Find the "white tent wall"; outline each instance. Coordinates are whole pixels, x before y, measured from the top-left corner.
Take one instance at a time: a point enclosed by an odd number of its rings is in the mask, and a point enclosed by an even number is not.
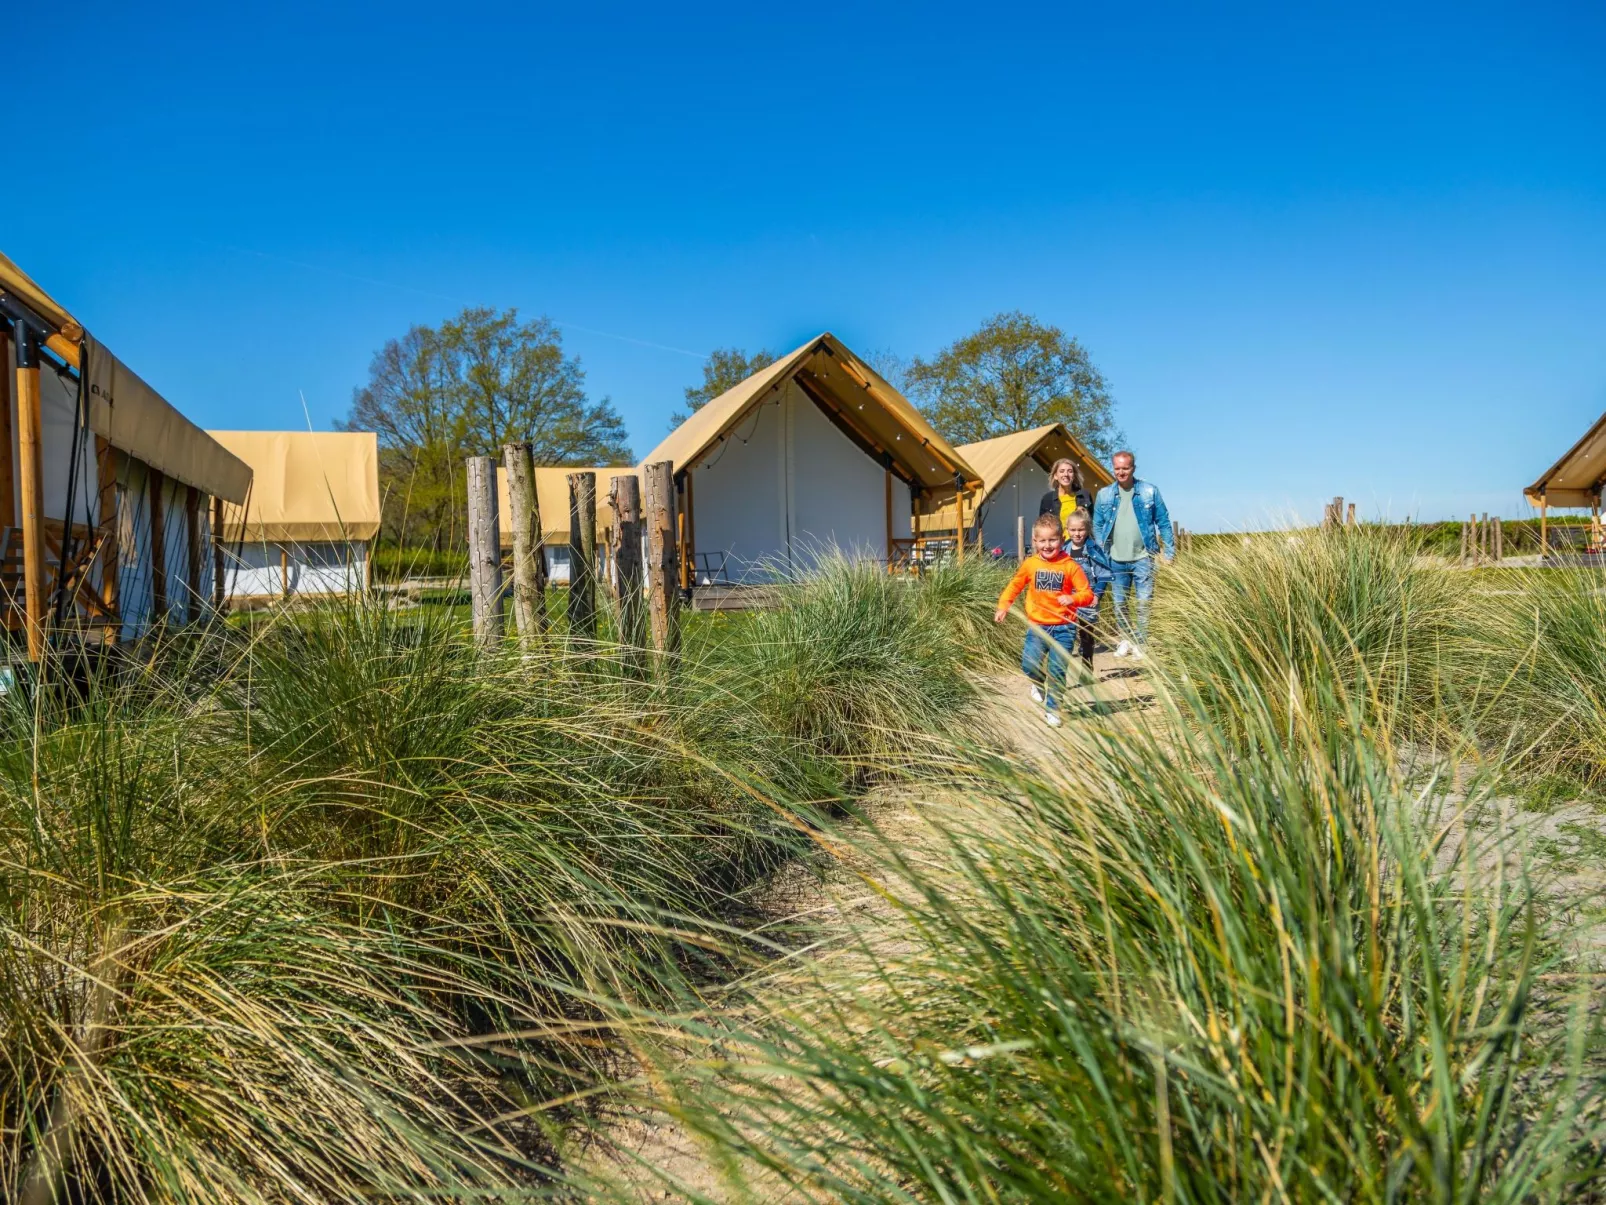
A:
[[[850,553],[879,558],[886,557],[885,469],[844,436],[795,383],[791,382],[736,425],[728,438],[693,468],[693,501],[696,550],[717,565],[719,552],[725,555],[725,574],[729,581],[758,580],[809,566],[822,551],[835,547]],[[895,505],[907,510],[907,488],[896,482]]]
[[[1006,556],[1014,556],[1017,550],[1017,520],[1024,517],[1028,552],[1031,544],[1031,528],[1037,517],[1039,504],[1043,494],[1048,488],[1048,473],[1029,455],[1016,466],[982,506],[980,514],[982,542],[985,549],[1002,548]]]
[[[293,596],[323,596],[362,592],[366,579],[366,566],[369,550],[365,542],[311,542],[299,543],[255,542],[228,549],[225,579],[230,599],[278,597],[285,593],[285,568],[288,572],[289,593]]]
[[[155,619],[153,581],[153,549],[148,468],[142,463],[119,453],[117,503],[119,568],[118,602],[122,623],[119,638],[132,641],[144,633]],[[197,593],[192,595],[189,586],[189,534],[186,510],[188,487],[171,478],[163,478],[162,501],[167,619],[175,625],[198,619],[210,603],[213,578],[213,557],[204,553],[211,548],[210,508],[204,495],[198,512],[201,555]]]

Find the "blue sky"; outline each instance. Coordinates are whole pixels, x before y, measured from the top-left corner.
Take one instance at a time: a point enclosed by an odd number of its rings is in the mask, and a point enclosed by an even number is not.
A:
[[[35,51],[6,89],[39,114],[31,155],[0,191],[0,245],[184,411],[206,426],[280,428],[341,417],[382,341],[474,302],[557,319],[595,394],[611,396],[644,454],[713,346],[790,347],[827,328],[856,348],[928,355],[999,310],[1021,308],[1080,337],[1109,382],[1142,474],[1162,486],[1179,520],[1201,530],[1263,525],[1344,493],[1369,514],[1523,513],[1520,491],[1606,408],[1606,13],[1600,4],[1304,6],[478,6],[90,5],[33,28]]]

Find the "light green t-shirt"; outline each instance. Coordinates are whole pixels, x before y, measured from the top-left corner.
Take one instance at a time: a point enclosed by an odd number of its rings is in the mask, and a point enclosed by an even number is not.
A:
[[[1122,489],[1118,487],[1118,501],[1117,512],[1110,540],[1109,555],[1112,560],[1127,562],[1135,561],[1148,556],[1137,521],[1133,502],[1134,488]]]

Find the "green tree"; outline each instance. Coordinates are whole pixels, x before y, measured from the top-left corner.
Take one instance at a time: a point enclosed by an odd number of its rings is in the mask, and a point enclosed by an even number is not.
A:
[[[399,339],[388,341],[372,359],[368,382],[354,391],[352,406],[341,429],[377,432],[386,535],[405,543],[443,547],[457,543],[464,529],[463,459],[471,455],[497,455],[506,441],[529,440],[539,465],[595,465],[629,463],[631,455],[622,421],[608,399],[588,401],[580,361],[563,353],[560,334],[547,318],[520,323],[517,312],[472,307],[437,328],[416,326]]]
[[[670,429],[677,427],[709,401],[732,388],[750,376],[775,362],[777,354],[763,349],[750,356],[738,348],[719,348],[712,351],[703,366],[703,381],[700,386],[688,387],[683,391],[687,410],[674,412],[670,418]]]
[[[1122,437],[1113,420],[1114,403],[1104,381],[1078,340],[1019,311],[997,314],[929,360],[915,358],[904,373],[905,385],[940,432],[954,444],[968,443],[1060,421],[1098,457],[1107,458],[1117,447]]]

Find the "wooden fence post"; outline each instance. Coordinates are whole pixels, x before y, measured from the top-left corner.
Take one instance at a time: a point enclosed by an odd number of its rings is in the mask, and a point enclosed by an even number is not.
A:
[[[1497,563],[1503,561],[1503,525],[1501,519],[1497,514],[1493,520],[1494,559]]]
[[[1025,530],[1026,524],[1024,515],[1017,515],[1017,560],[1022,562],[1025,558],[1026,538]]]
[[[466,463],[471,600],[474,635],[482,648],[493,648],[503,637],[503,598],[500,556],[500,539],[494,458],[487,456],[468,457]]]
[[[570,570],[568,616],[571,635],[592,639],[596,633],[596,478],[593,472],[580,472],[567,475],[569,491],[569,534]]]
[[[1541,489],[1540,520],[1540,553],[1542,558],[1548,556],[1549,552],[1548,539],[1548,504],[1543,486]]]
[[[513,539],[513,594],[515,615],[521,647],[526,651],[533,650],[547,629],[545,560],[542,545],[542,525],[530,443],[514,442],[503,446],[504,470],[507,476],[509,508]]]
[[[1356,527],[1356,504],[1350,501],[1347,505],[1347,510],[1345,520],[1345,527]]]
[[[615,518],[612,540],[620,644],[624,647],[627,666],[639,672],[641,665],[639,653],[645,646],[646,636],[642,600],[643,583],[641,537],[641,504],[639,480],[634,473],[611,477],[610,499]]]
[[[1468,558],[1469,535],[1470,535],[1468,526],[1464,521],[1461,526],[1461,535],[1459,563],[1464,565]]]
[[[676,532],[676,495],[672,462],[665,460],[646,465],[644,471],[646,522],[648,541],[648,578],[650,615],[653,646],[665,663],[679,650],[679,617],[678,564]]]

